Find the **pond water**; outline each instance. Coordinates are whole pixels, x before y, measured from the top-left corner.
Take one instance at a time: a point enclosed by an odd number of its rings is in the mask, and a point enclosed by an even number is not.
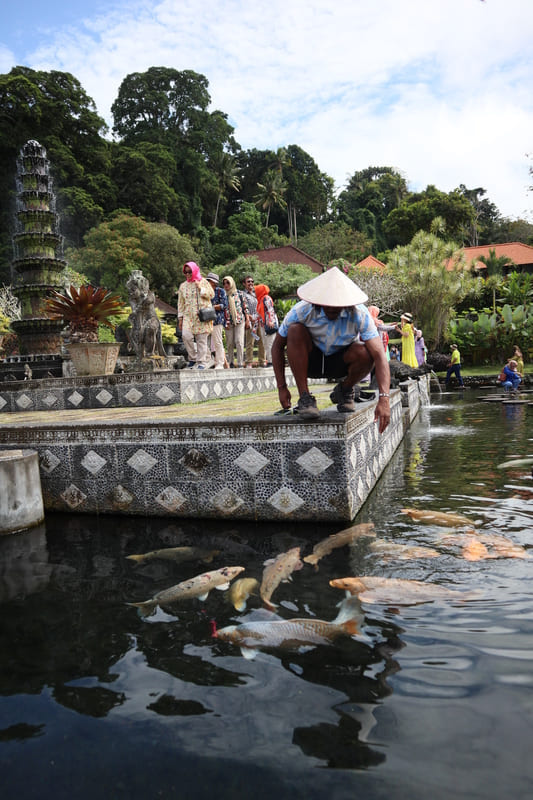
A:
[[[245,566],[245,576],[261,578],[265,560],[298,545],[306,555],[319,540],[341,529],[340,525],[265,524],[51,515],[40,529],[0,539],[0,767],[2,800],[118,798],[336,798],[493,798],[530,796],[533,777],[533,559],[506,558],[466,561],[451,529],[415,521],[401,511],[404,506],[467,515],[480,535],[499,534],[533,552],[533,483],[530,466],[497,469],[504,461],[533,454],[530,407],[477,402],[479,391],[433,396],[433,406],[423,409],[355,522],[374,522],[376,536],[333,551],[319,562],[317,571],[307,564],[274,591],[275,612],[266,611],[253,596],[240,614],[220,591],[142,616],[127,605],[206,570],[230,564]],[[247,660],[236,646],[211,637],[212,619],[218,627],[252,620],[300,617],[334,620],[344,593],[329,586],[330,578],[367,575],[420,580],[476,593],[471,601],[443,600],[417,605],[362,603],[359,635],[302,651],[266,650]],[[136,566],[125,555],[190,544],[220,551],[211,563],[153,561]],[[441,553],[434,558],[392,559],[372,542],[429,546]]]

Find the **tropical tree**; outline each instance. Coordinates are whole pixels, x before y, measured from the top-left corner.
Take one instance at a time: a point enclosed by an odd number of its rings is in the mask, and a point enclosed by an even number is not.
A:
[[[451,241],[445,241],[434,233],[419,230],[408,245],[397,247],[390,255],[387,266],[402,285],[404,310],[413,314],[416,326],[423,329],[426,342],[430,347],[437,348],[442,344],[445,332],[454,307],[468,291],[472,279],[464,263],[464,251]]]
[[[218,217],[221,201],[226,198],[226,194],[229,190],[235,192],[239,190],[241,183],[239,175],[239,167],[234,156],[226,152],[222,152],[213,159],[211,165],[217,179],[218,185],[218,193],[213,223],[213,227],[217,226]]]
[[[287,204],[283,196],[285,194],[287,187],[283,180],[282,175],[280,171],[268,170],[265,175],[262,183],[258,182],[257,185],[260,191],[255,198],[256,205],[266,212],[265,227],[268,228],[271,209],[275,206],[282,208],[286,208]]]
[[[411,241],[416,232],[421,230],[430,231],[433,220],[437,217],[441,217],[445,220],[447,236],[460,241],[464,232],[469,226],[475,212],[470,201],[457,190],[449,193],[440,192],[434,185],[429,185],[424,191],[410,195],[391,211],[383,222],[382,228],[388,242],[389,246],[404,245]]]
[[[496,291],[501,282],[501,279],[504,274],[505,267],[510,266],[515,266],[513,260],[506,256],[497,256],[494,248],[490,248],[488,256],[481,256],[477,259],[486,265],[486,271],[487,281],[492,289],[493,311],[496,311]]]
[[[357,262],[372,252],[372,241],[365,234],[354,230],[344,222],[329,222],[315,228],[299,239],[299,247],[307,253],[325,264],[330,264],[335,259],[344,259],[349,262]]]

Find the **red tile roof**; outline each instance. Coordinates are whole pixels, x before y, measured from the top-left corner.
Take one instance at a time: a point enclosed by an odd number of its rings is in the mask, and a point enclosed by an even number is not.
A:
[[[369,255],[361,261],[354,266],[359,267],[377,269],[383,271],[387,269],[387,265],[382,262],[378,259],[373,256],[374,255]]]
[[[479,261],[480,256],[489,257],[490,253],[489,251],[494,250],[497,257],[505,256],[512,260],[517,266],[529,265],[533,265],[533,247],[524,243],[516,242],[495,244],[473,247],[463,247],[467,266],[474,261],[477,269],[486,269],[486,265]]]
[[[243,254],[246,258],[254,256],[263,263],[278,262],[285,264],[300,264],[310,267],[314,272],[321,273],[325,270],[324,265],[319,261],[293,245],[287,245],[279,247],[273,247],[262,250],[257,250],[249,251]]]

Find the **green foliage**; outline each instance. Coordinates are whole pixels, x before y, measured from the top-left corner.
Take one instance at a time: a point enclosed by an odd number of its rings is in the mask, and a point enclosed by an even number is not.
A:
[[[346,222],[329,222],[316,227],[304,236],[299,236],[298,247],[304,251],[326,265],[330,265],[334,259],[344,259],[350,262],[358,262],[371,253],[372,247],[372,241],[363,233],[353,230]]]
[[[387,238],[389,245],[405,245],[412,240],[417,231],[430,231],[433,220],[437,217],[442,217],[445,221],[448,237],[460,239],[462,233],[469,224],[474,214],[473,207],[466,197],[457,190],[447,193],[437,190],[435,186],[429,185],[424,191],[410,195],[396,208],[391,211],[383,223],[383,230]]]
[[[513,307],[506,303],[495,312],[485,311],[478,312],[472,311],[461,314],[450,320],[447,332],[447,340],[456,342],[462,355],[473,363],[503,361],[510,357],[514,345],[518,345],[527,354],[533,331],[533,305]]]
[[[0,336],[6,335],[6,334],[10,333],[10,319],[0,311]]]
[[[402,287],[404,310],[413,314],[415,325],[423,329],[425,341],[430,349],[437,349],[442,343],[445,332],[454,307],[465,295],[469,290],[472,278],[464,268],[464,253],[452,242],[446,242],[434,234],[419,230],[409,245],[395,248],[389,259],[388,267],[400,283]]]
[[[283,264],[279,262],[272,262],[264,263],[255,257],[241,256],[227,265],[219,265],[216,270],[222,275],[229,275],[234,278],[237,287],[242,289],[245,276],[252,275],[256,284],[265,284],[269,286],[270,294],[274,300],[296,294],[297,287],[317,276],[310,268],[299,264]]]
[[[176,335],[175,326],[168,323],[163,322],[161,325],[162,340],[164,344],[176,344],[178,340]]]

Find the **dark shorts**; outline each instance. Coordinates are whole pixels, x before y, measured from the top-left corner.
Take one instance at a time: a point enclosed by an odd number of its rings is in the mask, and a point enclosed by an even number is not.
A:
[[[344,354],[351,345],[349,345],[327,357],[318,347],[313,346],[309,356],[308,373],[308,378],[320,378],[339,379],[344,378],[347,374],[348,368],[343,358]]]

